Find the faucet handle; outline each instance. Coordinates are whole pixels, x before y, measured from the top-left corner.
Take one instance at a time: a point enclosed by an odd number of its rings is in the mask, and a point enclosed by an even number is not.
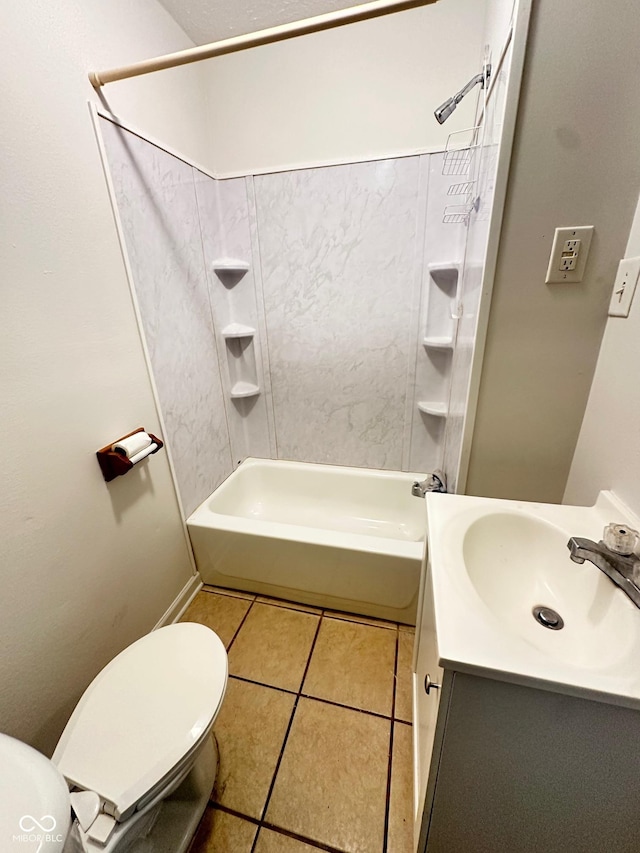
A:
[[[637,545],[639,534],[636,530],[624,524],[611,523],[604,528],[603,535],[603,544],[610,550],[621,555],[626,556],[633,554]]]

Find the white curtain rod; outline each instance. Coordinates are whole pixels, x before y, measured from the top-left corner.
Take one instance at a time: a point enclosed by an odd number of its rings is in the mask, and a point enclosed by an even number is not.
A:
[[[93,87],[97,89],[108,83],[187,64],[299,36],[381,16],[388,14],[437,2],[437,0],[374,0],[374,1],[310,18],[239,36],[109,70],[89,73],[89,79]]]

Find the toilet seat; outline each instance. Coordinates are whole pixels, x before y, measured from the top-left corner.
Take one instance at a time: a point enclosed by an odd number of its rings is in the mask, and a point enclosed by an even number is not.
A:
[[[201,746],[209,732],[223,698],[227,680],[227,658],[224,646],[216,634],[204,626],[192,623],[179,623],[162,628],[145,636],[123,651],[102,670],[86,690],[63,732],[52,759],[71,786],[98,793],[102,802],[102,812],[121,822],[127,820],[139,805],[149,801],[148,793],[156,794],[184,765],[185,759]]]

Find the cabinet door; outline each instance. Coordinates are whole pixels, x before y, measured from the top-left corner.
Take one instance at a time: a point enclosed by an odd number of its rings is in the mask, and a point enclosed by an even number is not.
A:
[[[416,849],[421,825],[434,740],[441,689],[442,682],[443,672],[438,663],[438,657],[430,564],[427,562],[421,581],[420,603],[418,613],[413,680],[413,694],[414,717],[413,724],[414,752],[414,849]]]

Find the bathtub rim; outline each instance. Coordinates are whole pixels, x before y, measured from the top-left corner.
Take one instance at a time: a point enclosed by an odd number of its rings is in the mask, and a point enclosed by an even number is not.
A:
[[[425,536],[419,541],[368,535],[273,521],[266,521],[249,517],[224,514],[210,508],[209,503],[214,493],[224,492],[225,488],[238,472],[253,467],[308,469],[324,471],[331,468],[336,472],[355,473],[358,477],[406,481],[408,486],[417,479],[422,479],[426,475],[377,469],[358,468],[320,463],[311,463],[248,457],[202,502],[186,520],[186,525],[214,530],[219,529],[229,532],[250,536],[292,540],[301,543],[312,543],[316,545],[419,560],[423,558],[426,540],[426,502],[423,498],[425,518]]]

